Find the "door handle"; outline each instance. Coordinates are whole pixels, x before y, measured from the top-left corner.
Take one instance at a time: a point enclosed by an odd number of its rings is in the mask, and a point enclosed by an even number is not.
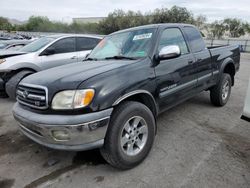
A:
[[[72,59],[77,59],[77,56],[73,56],[73,57],[70,58]]]
[[[193,64],[195,62],[192,60],[188,60],[188,64]]]

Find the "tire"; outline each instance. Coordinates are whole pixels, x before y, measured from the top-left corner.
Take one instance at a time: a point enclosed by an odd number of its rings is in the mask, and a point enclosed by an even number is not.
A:
[[[105,160],[112,166],[116,168],[124,170],[133,168],[142,162],[146,158],[150,151],[153,145],[155,134],[155,130],[156,126],[155,123],[155,119],[152,113],[149,108],[141,103],[137,102],[128,101],[121,104],[116,108],[111,117],[110,123],[105,139],[104,146],[101,150],[101,153]],[[126,123],[130,123],[137,124],[137,130],[133,130],[133,134],[128,132],[132,132],[131,126],[129,131]],[[130,141],[122,143],[123,138],[127,138],[126,139],[130,138]],[[142,147],[139,150],[139,145]],[[132,137],[126,137],[130,135]],[[139,121],[138,125],[136,122]]]
[[[215,105],[216,106],[224,106],[228,101],[230,97],[232,84],[232,80],[230,75],[224,72],[218,84],[212,88],[211,87],[210,93],[210,97],[211,103]],[[227,89],[225,90],[224,91],[225,86]],[[227,87],[226,86],[228,83],[228,87]],[[227,93],[225,96],[225,92]]]
[[[33,73],[32,71],[25,70],[20,72],[19,72],[10,78],[10,80],[6,83],[5,88],[7,94],[11,100],[15,100],[16,98],[16,90],[19,83],[23,78]]]

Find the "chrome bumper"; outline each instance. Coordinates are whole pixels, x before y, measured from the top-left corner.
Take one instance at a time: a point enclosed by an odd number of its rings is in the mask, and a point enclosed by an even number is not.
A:
[[[24,135],[25,135],[34,141],[40,144],[54,149],[65,150],[70,150],[79,151],[92,149],[102,147],[104,142],[104,137],[105,137],[111,113],[113,109],[109,109],[98,112],[80,115],[58,115],[38,114],[27,110],[23,108],[17,102],[13,109],[13,114],[15,119],[19,122],[19,126]],[[62,131],[68,135],[67,139],[57,139],[54,134],[55,131]]]

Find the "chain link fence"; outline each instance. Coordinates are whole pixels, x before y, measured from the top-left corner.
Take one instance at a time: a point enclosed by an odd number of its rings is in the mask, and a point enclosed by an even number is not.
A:
[[[205,39],[205,41],[207,45],[208,46],[212,46],[229,45],[239,45],[241,50],[241,52],[246,52],[250,53],[250,39]]]

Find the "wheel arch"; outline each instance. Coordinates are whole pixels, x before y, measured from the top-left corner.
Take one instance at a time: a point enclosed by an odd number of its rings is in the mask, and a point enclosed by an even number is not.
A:
[[[112,106],[116,106],[125,101],[136,101],[141,103],[147,106],[152,112],[155,118],[158,114],[158,107],[156,102],[152,94],[149,92],[145,90],[137,90],[128,93],[120,97],[114,102]]]
[[[234,61],[230,58],[229,58],[225,60],[224,61],[222,64],[220,71],[221,75],[224,73],[228,73],[231,77],[232,81],[232,87],[234,84],[234,78],[236,71],[235,64],[234,66]]]
[[[38,72],[34,69],[29,67],[24,67],[22,68],[18,68],[20,69],[13,70],[13,72],[18,73],[22,71],[30,71],[36,73],[34,72]]]
[[[10,78],[22,71],[29,71],[35,73],[37,72],[35,69],[27,67],[23,67],[21,68],[12,70],[6,74],[4,79],[6,83],[7,82],[8,82]]]

